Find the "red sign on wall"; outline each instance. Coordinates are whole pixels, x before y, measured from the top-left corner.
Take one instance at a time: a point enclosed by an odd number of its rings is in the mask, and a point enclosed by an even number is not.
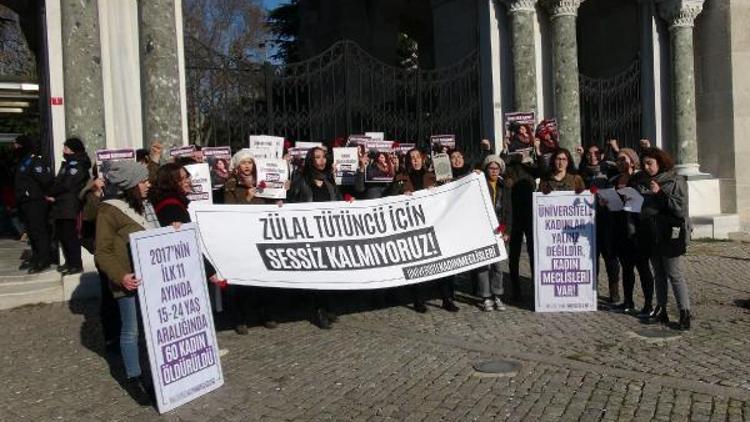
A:
[[[50,104],[53,105],[63,105],[63,97],[51,97],[50,100]]]

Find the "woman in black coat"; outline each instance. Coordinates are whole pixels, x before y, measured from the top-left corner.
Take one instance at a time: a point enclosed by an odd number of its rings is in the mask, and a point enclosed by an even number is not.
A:
[[[342,200],[342,196],[333,179],[332,165],[325,149],[318,147],[308,150],[302,171],[298,173],[292,182],[288,197],[289,202],[319,202],[338,201]],[[332,311],[330,305],[329,292],[316,289],[313,293],[314,319],[316,324],[322,329],[330,329],[332,322],[336,321],[337,317]]]
[[[78,196],[90,179],[91,162],[86,152],[82,141],[77,138],[71,138],[65,141],[63,151],[64,161],[48,194],[47,200],[52,203],[51,217],[55,222],[55,234],[62,247],[65,264],[58,267],[58,271],[66,275],[81,273],[83,269],[81,254],[81,245],[78,234],[77,223],[82,204]]]

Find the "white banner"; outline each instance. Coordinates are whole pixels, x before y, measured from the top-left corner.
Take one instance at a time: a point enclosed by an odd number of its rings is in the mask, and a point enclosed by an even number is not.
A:
[[[251,135],[249,138],[249,147],[252,151],[255,158],[278,159],[282,158],[283,154],[284,138],[280,137],[264,135]]]
[[[212,193],[211,173],[208,163],[201,163],[197,164],[184,165],[186,171],[190,174],[191,180],[191,187],[192,191],[187,196],[191,202],[200,202],[211,203],[213,202]]]
[[[549,194],[533,193],[535,274],[535,311],[540,312],[570,312],[593,311],[597,309],[597,293],[595,284],[596,272],[595,262],[596,258],[595,198],[589,191],[579,194],[572,192],[553,192]]]
[[[340,148],[333,148],[333,167],[335,178],[336,185],[354,185],[357,170],[359,163],[358,148],[354,147],[342,147]]]
[[[280,208],[274,205],[222,205],[190,204],[191,219],[199,225],[205,254],[223,278],[234,284],[270,287],[347,290],[384,288],[412,284],[460,273],[506,259],[506,253],[502,240],[495,232],[498,224],[484,176],[473,174],[457,181],[435,188],[416,192],[412,195],[360,201],[286,204]]]
[[[138,292],[145,337],[147,341],[150,365],[159,413],[166,412],[220,387],[224,383],[202,256],[197,228],[194,223],[182,224],[179,232],[170,227],[138,232],[130,235],[130,243],[136,277],[143,280]]]

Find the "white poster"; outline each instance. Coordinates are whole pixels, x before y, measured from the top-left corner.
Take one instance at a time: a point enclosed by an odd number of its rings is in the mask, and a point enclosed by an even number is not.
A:
[[[580,194],[572,192],[553,192],[549,194],[533,193],[535,274],[535,311],[540,312],[570,312],[593,311],[597,310],[597,293],[595,283],[596,271],[595,264],[596,256],[595,196],[588,191]]]
[[[385,138],[384,132],[365,132],[365,134],[364,135],[374,141],[383,141]]]
[[[261,198],[280,199],[285,199],[287,191],[284,186],[289,179],[289,166],[286,160],[280,159],[256,159],[257,173],[256,196]]]
[[[284,138],[280,137],[264,135],[251,135],[249,138],[249,146],[255,158],[268,159],[279,159],[283,157]]]
[[[356,172],[359,165],[358,148],[356,147],[345,147],[341,148],[333,148],[333,167],[335,178],[336,185],[353,185],[355,180]]]
[[[208,163],[201,163],[197,164],[184,165],[186,171],[190,174],[192,187],[192,192],[187,195],[188,199],[192,202],[200,202],[213,203],[212,191],[211,174]]]
[[[259,206],[190,204],[191,219],[199,225],[205,254],[223,278],[234,284],[268,287],[347,290],[384,288],[418,283],[460,273],[506,259],[506,252],[501,237],[494,232],[498,224],[484,176],[473,174],[457,181],[432,189],[415,192],[410,196],[398,196],[350,202],[301,203]]]
[[[452,169],[450,159],[447,153],[437,153],[433,155],[432,159],[436,180],[440,182],[448,181],[453,179]]]
[[[208,292],[198,231],[195,223],[182,224],[180,231],[170,227],[138,232],[130,235],[130,245],[136,277],[143,281],[138,292],[144,333],[146,339],[158,410],[164,413],[218,388],[224,383]]]

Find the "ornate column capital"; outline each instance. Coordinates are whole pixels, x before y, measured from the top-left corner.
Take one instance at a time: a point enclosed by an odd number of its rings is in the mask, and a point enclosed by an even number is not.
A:
[[[539,0],[497,0],[506,5],[509,15],[517,12],[535,12],[536,8],[535,7],[538,1]]]
[[[540,3],[549,13],[552,18],[560,16],[577,16],[578,9],[585,0],[541,0]]]
[[[668,22],[670,30],[680,27],[693,27],[695,18],[702,12],[704,0],[657,0],[657,6],[659,14],[662,18]]]

